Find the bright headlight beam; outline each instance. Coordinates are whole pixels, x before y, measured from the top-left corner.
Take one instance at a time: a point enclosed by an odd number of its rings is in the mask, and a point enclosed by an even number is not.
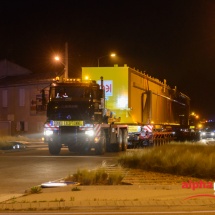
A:
[[[94,131],[92,130],[89,130],[85,131],[85,134],[89,136],[93,136],[94,135]]]
[[[44,133],[45,136],[48,136],[53,135],[53,131],[51,130],[45,130]]]

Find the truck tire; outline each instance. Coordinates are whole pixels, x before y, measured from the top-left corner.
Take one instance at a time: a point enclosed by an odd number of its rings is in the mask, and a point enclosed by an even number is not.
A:
[[[102,130],[101,133],[100,142],[99,142],[97,147],[96,150],[96,154],[101,155],[103,155],[106,151],[106,136],[104,130]]]
[[[127,136],[128,138],[128,133],[127,129],[123,129],[122,138],[122,151],[126,151],[127,149],[128,143],[128,139]]]
[[[61,150],[61,146],[58,144],[54,142],[49,142],[48,145],[50,154],[55,155],[59,155],[59,154]]]
[[[72,144],[68,144],[68,148],[69,152],[73,152],[74,150],[74,146]]]
[[[117,139],[117,143],[115,145],[115,150],[114,151],[118,152],[122,151],[123,140],[122,135],[122,129],[119,129],[119,133]]]

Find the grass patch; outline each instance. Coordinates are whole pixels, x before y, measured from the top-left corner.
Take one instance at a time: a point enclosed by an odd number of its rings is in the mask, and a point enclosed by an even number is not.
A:
[[[35,187],[31,187],[30,192],[32,194],[36,194],[41,193],[42,189],[40,186],[33,186]]]
[[[74,191],[80,191],[82,190],[78,187],[75,187],[70,190]]]
[[[214,173],[215,165],[215,146],[210,145],[203,145],[191,143],[174,143],[157,147],[147,148],[140,150],[136,150],[128,152],[124,154],[120,155],[118,161],[122,166],[130,168],[135,168],[152,171],[158,172],[167,173],[178,175],[195,177],[209,179],[215,178],[215,171]]]
[[[73,181],[78,182],[82,185],[116,185],[120,184],[123,178],[123,176],[120,172],[112,173],[108,174],[105,169],[106,168],[99,168],[95,170],[87,170],[85,169],[81,170],[77,170],[77,173],[70,175],[66,178],[65,177],[65,181]]]
[[[57,198],[51,201],[49,202],[65,202],[65,199],[62,198],[58,199]]]
[[[70,201],[75,201],[75,197],[71,196],[73,197],[70,197]]]

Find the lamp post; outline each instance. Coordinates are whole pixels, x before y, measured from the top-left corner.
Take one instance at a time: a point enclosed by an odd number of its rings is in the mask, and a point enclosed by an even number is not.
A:
[[[68,44],[66,41],[65,46],[65,77],[64,75],[65,79],[68,79]]]
[[[64,62],[61,60],[59,56],[55,56],[54,60],[55,59],[57,61],[59,61],[63,66],[64,64],[64,78],[67,79],[68,79],[68,43],[65,43],[65,51]]]
[[[102,56],[98,58],[98,66],[99,68],[100,59],[110,56],[111,57],[115,57],[117,55],[114,53],[112,53],[109,55]]]

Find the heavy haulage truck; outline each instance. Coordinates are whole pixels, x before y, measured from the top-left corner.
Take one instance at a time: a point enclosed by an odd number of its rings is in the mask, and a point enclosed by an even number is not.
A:
[[[190,98],[184,94],[178,91],[176,87],[172,88],[166,84],[166,79],[162,82],[144,73],[131,68],[126,65],[119,67],[116,65],[113,67],[82,67],[82,80],[71,79],[61,82],[53,82],[50,87],[49,100],[47,108],[47,122],[45,123],[44,132],[45,140],[48,144],[50,153],[55,155],[60,153],[62,147],[67,146],[70,151],[81,153],[93,151],[97,154],[102,154],[106,151],[124,151],[129,147],[140,147],[164,144],[174,139],[190,138],[189,123]]]

